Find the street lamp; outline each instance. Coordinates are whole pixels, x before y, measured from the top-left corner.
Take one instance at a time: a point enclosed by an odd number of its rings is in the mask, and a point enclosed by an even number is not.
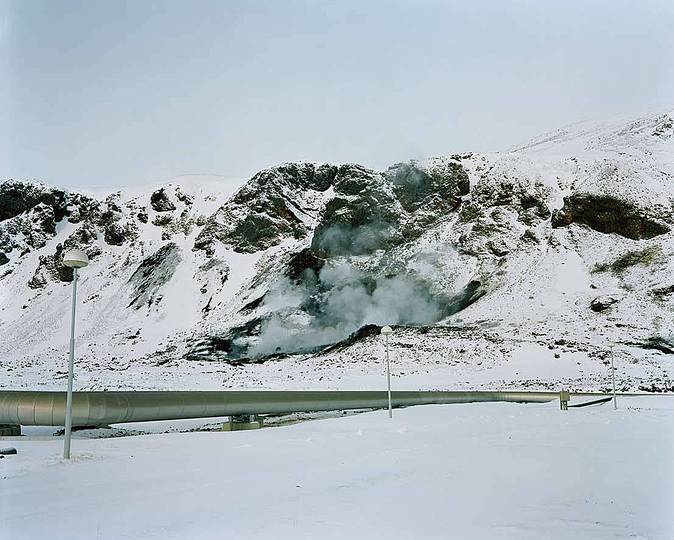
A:
[[[392,411],[391,388],[390,366],[389,351],[389,336],[394,332],[390,326],[384,326],[381,330],[381,334],[385,336],[386,352],[387,376],[388,400],[388,406],[389,418],[392,418]]]
[[[64,448],[64,459],[70,459],[70,448],[72,425],[73,377],[74,379],[74,352],[75,340],[74,336],[75,330],[76,301],[78,274],[78,269],[86,267],[89,262],[88,256],[82,250],[74,249],[66,252],[63,257],[63,264],[73,269],[72,305],[71,314],[70,341],[69,355],[68,378],[66,410]]]
[[[614,358],[613,347],[611,347],[611,365],[612,379],[612,383],[613,399],[614,409],[617,409],[616,388],[615,383],[615,375]]]

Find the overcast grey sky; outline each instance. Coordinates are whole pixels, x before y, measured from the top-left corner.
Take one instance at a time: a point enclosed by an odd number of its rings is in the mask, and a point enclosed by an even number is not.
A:
[[[291,1],[191,1],[0,0],[3,47],[0,69],[8,72],[0,89],[5,144],[0,155],[0,175],[36,178],[55,184],[98,187],[147,183],[182,174],[209,173],[244,178],[264,167],[290,160],[357,162],[378,168],[403,160],[467,150],[498,150],[573,121],[665,107],[674,103],[674,5],[673,1],[472,1]]]

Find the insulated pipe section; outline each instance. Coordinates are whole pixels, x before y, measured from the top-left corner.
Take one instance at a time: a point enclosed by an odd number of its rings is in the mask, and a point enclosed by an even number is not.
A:
[[[76,392],[73,396],[73,426],[95,426],[132,422],[203,418],[249,414],[278,414],[355,409],[376,409],[388,407],[387,391],[112,391],[108,392]],[[62,426],[65,421],[66,392],[20,391],[0,391],[0,424]],[[506,401],[511,402],[547,402],[558,398],[558,392],[473,392],[393,391],[392,402],[394,407],[419,405]]]

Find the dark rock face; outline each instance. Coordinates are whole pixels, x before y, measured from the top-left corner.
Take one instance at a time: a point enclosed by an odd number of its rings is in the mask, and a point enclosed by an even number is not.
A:
[[[45,246],[49,239],[54,236],[56,228],[55,218],[53,208],[42,203],[38,203],[35,207],[19,215],[0,222],[0,252],[9,253],[18,249],[22,255],[34,249],[39,249]]]
[[[318,257],[309,249],[304,249],[292,255],[288,264],[286,274],[291,280],[297,283],[301,281],[307,277],[307,272],[312,272],[316,277],[325,264],[325,260]]]
[[[592,300],[589,308],[596,312],[601,312],[606,310],[619,301],[619,299],[615,297],[611,296],[601,296]]]
[[[258,318],[254,318],[243,325],[232,328],[224,335],[220,336],[205,336],[194,339],[189,344],[189,348],[185,357],[187,360],[206,361],[225,361],[234,365],[245,363],[251,361],[246,356],[248,347],[241,338],[258,335],[260,331],[262,323],[262,319]]]
[[[51,236],[55,235],[57,218],[54,213],[53,207],[47,205],[43,203],[38,203],[32,210],[31,214],[32,214],[31,218],[33,223],[37,228],[39,230]]]
[[[212,255],[216,243],[221,243],[241,253],[252,253],[275,245],[286,238],[303,238],[308,232],[300,216],[313,216],[318,209],[305,206],[303,199],[308,193],[325,191],[333,183],[338,167],[327,165],[316,167],[312,164],[287,164],[282,166],[262,171],[257,174],[211,217],[195,240],[194,250],[204,250]]]
[[[173,219],[171,215],[161,214],[156,216],[155,216],[153,220],[152,219],[152,224],[156,226],[163,226],[168,225],[172,223]]]
[[[125,219],[120,208],[115,196],[109,196],[105,202],[105,208],[100,214],[97,220],[97,225],[103,228],[104,239],[107,244],[119,246],[136,238],[137,234],[136,224],[132,221]]]
[[[195,241],[194,249],[213,254],[218,242],[239,252],[250,253],[269,248],[288,238],[302,239],[310,232],[306,224],[320,217],[312,239],[312,251],[321,256],[357,255],[368,254],[422,234],[429,223],[456,209],[470,187],[467,173],[460,163],[450,162],[426,171],[412,163],[395,165],[383,175],[359,165],[349,164],[339,166],[303,164],[288,164],[263,171],[254,176],[236,195],[209,218]],[[335,194],[322,211],[312,201],[312,194],[323,192],[332,186]]]
[[[9,262],[9,258],[7,256],[4,252],[0,251],[0,266],[1,266]]]
[[[353,255],[367,254],[393,245],[401,240],[399,229],[400,221],[400,213],[396,211],[398,207],[396,199],[385,190],[382,176],[378,173],[356,165],[344,165],[339,168],[334,187],[336,195],[326,206],[320,221],[314,232],[311,246],[314,252],[326,256]]]
[[[67,204],[66,195],[64,191],[33,184],[10,180],[0,184],[0,222],[19,215],[40,204],[52,209],[55,221],[60,221],[66,214],[66,208]]]
[[[289,163],[269,170],[263,171],[253,178],[259,177],[260,185],[266,185],[270,182],[275,183],[277,174],[280,174],[287,184],[302,189],[307,189],[321,192],[326,190],[333,184],[338,168],[332,165],[324,164],[317,167],[309,163]]]
[[[262,305],[266,297],[266,294],[258,297],[246,303],[239,311],[241,313],[249,313],[253,311]]]
[[[662,299],[668,297],[674,293],[674,285],[665,286],[654,288],[649,291],[651,295],[655,296],[657,298]]]
[[[524,179],[504,178],[491,178],[487,181],[478,184],[472,193],[473,203],[484,208],[488,208],[496,206],[509,206],[515,208],[523,222],[530,225],[536,219],[550,219],[551,213],[546,202],[550,190],[542,184]]]
[[[106,242],[111,245],[122,245],[126,238],[126,231],[124,227],[117,222],[112,222],[107,224],[104,230],[104,238]]]
[[[413,163],[402,163],[394,165],[385,172],[385,176],[393,183],[395,193],[403,208],[409,212],[413,212],[424,206],[445,206],[448,210],[456,207],[460,196],[468,194],[470,187],[468,176],[464,168],[460,164],[451,162],[442,168],[429,171],[422,170]]]
[[[646,210],[638,207],[632,203],[609,195],[575,194],[564,198],[564,205],[562,209],[554,213],[552,217],[552,226],[557,228],[567,226],[573,223],[583,224],[599,232],[608,234],[612,233],[636,240],[647,239],[669,232],[670,228],[660,220],[648,214]]]
[[[332,345],[325,348],[323,352],[335,352],[346,348],[364,339],[380,335],[382,326],[374,324],[368,324],[363,326],[351,334],[346,338]]]
[[[652,135],[658,137],[664,140],[671,138],[674,134],[674,121],[671,116],[665,114],[658,118]]]
[[[326,206],[312,240],[312,250],[324,256],[365,255],[417,238],[431,225],[459,208],[462,195],[469,193],[470,185],[467,173],[461,164],[453,162],[433,166],[429,169],[423,169],[413,162],[397,164],[388,169],[383,175],[357,165],[344,165],[338,168],[334,186],[335,196]]]
[[[193,197],[183,192],[180,188],[176,188],[175,193],[178,200],[187,206],[189,206],[193,204]]]
[[[70,193],[68,221],[72,223],[78,223],[82,221],[86,221],[95,222],[99,219],[101,211],[101,203],[93,198],[80,194],[76,193],[71,195]]]
[[[99,234],[91,223],[82,223],[64,242],[57,244],[54,254],[48,255],[44,255],[40,256],[38,265],[33,275],[28,284],[31,288],[36,289],[44,287],[49,281],[72,282],[73,276],[72,268],[67,267],[62,263],[63,253],[71,249],[82,249],[92,261],[101,253],[100,247],[95,242]]]
[[[164,188],[160,188],[151,194],[151,200],[150,200],[152,208],[157,212],[166,212],[175,210],[176,208],[175,204],[170,200]]]
[[[386,248],[397,243],[401,240],[398,230],[399,225],[398,216],[388,207],[383,204],[374,196],[367,196],[355,201],[336,197],[327,204],[321,221],[314,234],[312,242],[312,250],[316,253],[328,256],[351,255],[360,255],[372,253],[377,250]]]
[[[521,238],[523,240],[526,242],[533,243],[531,244],[536,244],[540,243],[540,240],[537,235],[535,231],[531,229],[527,229],[523,234]]]
[[[88,255],[89,259],[93,259],[101,253],[101,248],[94,243],[98,238],[98,233],[94,225],[88,222],[84,222],[65,240],[64,245],[65,250],[76,249],[81,249]]]
[[[63,254],[65,250],[62,244],[57,244],[54,255],[39,256],[39,261],[38,266],[32,277],[28,282],[28,286],[33,289],[38,289],[46,286],[49,280],[67,282],[72,282],[73,278],[73,272],[72,268],[67,267],[62,264]]]
[[[111,195],[103,202],[78,193],[70,193],[36,184],[21,182],[7,181],[0,184],[0,253],[9,253],[19,249],[21,257],[33,250],[43,248],[56,233],[58,223],[66,216],[69,223],[81,224],[72,234],[56,247],[54,253],[41,256],[29,284],[33,288],[42,288],[50,281],[72,281],[72,271],[61,264],[62,252],[74,248],[82,249],[93,259],[102,252],[96,241],[101,231],[107,244],[120,245],[137,237],[137,225],[125,217],[120,201],[120,194]]]
[[[674,354],[674,343],[669,339],[667,339],[661,336],[651,336],[646,340],[642,342],[636,343],[636,345],[642,348],[646,349],[650,349],[657,350],[663,353],[668,354]]]
[[[306,230],[301,221],[282,198],[271,197],[267,202],[253,205],[253,212],[247,215],[233,230],[231,236],[235,250],[242,252],[254,252],[276,244],[280,238],[287,237],[301,238],[306,234]]]
[[[475,302],[485,294],[485,292],[480,281],[476,280],[471,280],[464,288],[448,301],[444,309],[444,316],[453,314],[463,310]]]
[[[129,279],[128,283],[133,287],[132,294],[132,299],[128,306],[139,310],[142,306],[149,306],[162,300],[158,290],[171,279],[181,259],[179,247],[174,243],[168,243],[162,247],[154,254],[144,259]]]

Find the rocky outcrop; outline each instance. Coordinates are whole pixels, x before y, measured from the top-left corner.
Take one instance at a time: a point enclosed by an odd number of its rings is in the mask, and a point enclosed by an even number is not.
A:
[[[143,260],[129,279],[128,283],[132,288],[131,294],[132,298],[128,306],[137,309],[145,306],[149,307],[161,301],[160,288],[171,279],[181,259],[179,247],[174,243],[168,243],[160,248],[157,252]]]
[[[153,209],[157,212],[167,212],[175,210],[176,208],[175,204],[170,200],[164,188],[160,188],[151,194],[150,202]]]
[[[67,220],[71,223],[78,223],[85,221],[95,222],[100,218],[101,208],[101,202],[91,197],[77,193],[70,193],[69,198]]]
[[[49,281],[72,282],[73,276],[73,272],[71,268],[65,266],[62,262],[63,254],[70,249],[81,249],[86,253],[90,260],[95,259],[101,253],[101,249],[96,242],[98,234],[94,226],[89,223],[83,223],[62,243],[57,244],[54,253],[47,255],[41,255],[36,269],[28,284],[30,288],[37,289],[45,287]]]
[[[43,203],[39,203],[34,207],[21,214],[0,222],[0,251],[7,253],[18,250],[22,255],[32,250],[43,248],[54,235],[56,230],[56,221],[53,208]]]
[[[590,309],[595,312],[601,312],[606,310],[619,301],[619,299],[614,296],[604,295],[593,299],[590,304]]]
[[[665,114],[656,119],[656,120],[653,132],[653,136],[657,137],[661,139],[666,140],[674,136],[674,120],[671,115]]]
[[[398,164],[383,174],[358,165],[350,164],[340,165],[288,164],[263,171],[254,176],[236,195],[208,219],[195,241],[193,249],[213,254],[218,244],[239,252],[250,253],[269,248],[288,238],[303,239],[313,230],[311,249],[320,256],[365,255],[417,237],[433,222],[457,208],[463,195],[468,193],[470,185],[467,173],[459,162],[450,161],[423,168],[414,163]],[[325,202],[319,196],[330,188],[334,188],[334,196]]]
[[[316,277],[325,264],[325,260],[316,256],[310,249],[304,249],[291,255],[290,259],[287,265],[286,274],[291,281],[298,283],[309,277]],[[309,276],[308,272],[313,273],[313,276]]]
[[[663,286],[654,288],[649,291],[650,294],[659,299],[664,299],[670,297],[674,292],[674,285]]]
[[[19,215],[41,204],[51,209],[55,220],[59,221],[67,214],[67,197],[64,191],[48,187],[38,184],[9,180],[0,184],[0,222]]]
[[[106,198],[104,207],[97,220],[97,225],[103,229],[103,236],[106,243],[112,245],[119,246],[136,238],[138,233],[136,223],[127,215],[122,210],[119,200],[119,195],[115,194]]]
[[[384,249],[400,242],[402,238],[399,230],[401,214],[400,206],[392,190],[387,189],[388,183],[381,174],[357,165],[344,165],[339,168],[335,181],[335,195],[326,205],[320,220],[314,232],[311,246],[313,251],[322,256],[357,255],[368,254],[380,249]]]
[[[651,266],[661,264],[666,260],[659,245],[651,245],[640,249],[627,251],[611,262],[601,263],[597,264],[593,269],[593,273],[600,273],[610,271],[617,275],[621,275],[628,270],[636,266]]]
[[[472,203],[478,208],[509,207],[515,209],[520,220],[529,226],[537,220],[548,220],[551,215],[547,202],[550,196],[550,189],[541,183],[527,178],[513,178],[507,175],[485,174],[471,194]]]
[[[37,289],[45,287],[49,280],[67,282],[72,282],[73,278],[73,272],[72,268],[67,267],[62,264],[63,254],[65,250],[62,244],[57,244],[54,254],[44,256],[40,256],[38,265],[32,277],[28,282],[28,286],[33,289]]]
[[[223,335],[201,336],[191,340],[188,344],[188,349],[185,355],[185,360],[213,362],[223,361],[237,366],[244,361],[250,361],[247,357],[248,349],[247,338],[258,335],[263,323],[263,319],[255,318],[242,325],[232,328]]]
[[[596,231],[607,234],[615,234],[635,240],[648,239],[669,232],[670,228],[661,218],[651,215],[647,209],[641,208],[631,202],[609,195],[602,195],[586,193],[578,193],[564,198],[564,207],[552,215],[552,226],[557,228],[567,226],[573,223],[585,225]]]
[[[264,170],[257,174],[212,216],[208,220],[195,240],[194,249],[213,253],[218,243],[241,253],[252,253],[276,245],[285,238],[303,238],[309,232],[305,221],[313,220],[318,210],[313,204],[314,194],[327,190],[334,180],[337,168],[331,165],[322,165],[318,167],[312,164],[287,164],[275,168]]]
[[[6,254],[18,250],[21,256],[33,250],[43,248],[56,233],[56,224],[60,221],[70,212],[69,203],[69,197],[65,191],[47,187],[39,184],[9,180],[0,184],[0,252],[5,263],[10,261]]]
[[[422,207],[450,210],[456,207],[461,196],[469,194],[470,184],[468,176],[464,168],[459,163],[451,162],[425,170],[421,168],[414,162],[397,164],[389,168],[384,174],[393,184],[395,193],[402,207],[408,212],[413,212]]]

